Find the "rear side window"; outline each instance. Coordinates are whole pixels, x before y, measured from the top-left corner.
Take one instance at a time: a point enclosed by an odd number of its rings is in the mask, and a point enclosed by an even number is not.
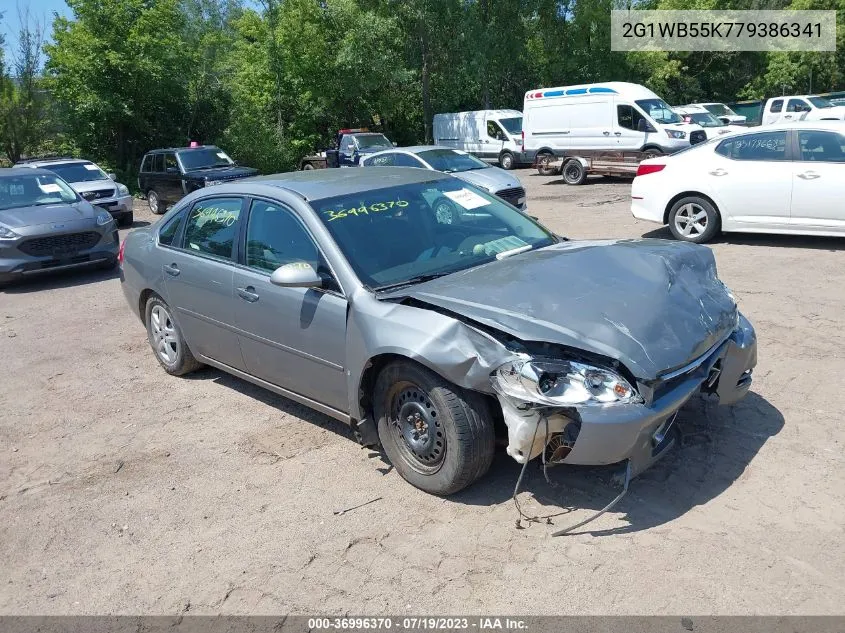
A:
[[[150,166],[152,162],[150,155],[145,155],[142,160],[140,171],[142,172],[146,172],[150,171]]]
[[[744,135],[725,140],[718,145],[715,152],[723,156],[736,160],[773,161],[786,160],[786,131],[775,131],[771,132]]]
[[[393,166],[395,158],[395,153],[387,153],[365,159],[363,162],[364,166]]]
[[[159,231],[159,244],[164,245],[171,246],[177,234],[184,213],[179,213],[170,218]]]
[[[153,161],[151,170],[154,172],[163,172],[163,154],[156,154],[152,156]]]
[[[229,260],[233,259],[235,242],[237,237],[242,205],[242,200],[238,198],[213,198],[200,201],[194,205],[190,212],[186,225],[183,243],[183,248],[187,250]]]
[[[778,113],[781,112],[783,105],[783,100],[777,99],[771,103],[770,111],[774,113]]]
[[[178,171],[178,165],[175,154],[171,153],[166,153],[168,154],[164,154],[164,163],[165,171],[169,171],[174,170]]]
[[[422,163],[417,159],[409,155],[405,154],[398,153],[395,158],[394,162],[394,166],[409,167],[414,167],[419,168],[424,167]]]
[[[845,162],[845,136],[837,132],[823,131],[799,131],[798,135],[800,151],[800,160],[805,161],[835,162],[840,163]]]

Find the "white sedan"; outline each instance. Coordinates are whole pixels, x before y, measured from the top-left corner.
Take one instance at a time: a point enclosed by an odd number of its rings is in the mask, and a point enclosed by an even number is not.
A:
[[[749,129],[747,133],[734,134],[721,139],[716,138],[673,155],[644,160],[640,165],[632,185],[632,214],[637,218],[668,226],[678,240],[702,243],[714,238],[720,231],[831,236],[845,236],[845,126],[840,121],[784,124]]]

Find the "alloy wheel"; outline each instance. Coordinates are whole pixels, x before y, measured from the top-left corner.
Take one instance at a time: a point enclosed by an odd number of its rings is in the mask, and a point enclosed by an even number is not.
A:
[[[163,362],[169,365],[174,365],[178,359],[179,338],[170,314],[162,305],[155,305],[152,309],[150,315],[150,328],[153,339],[153,346],[156,352]]]
[[[699,236],[705,232],[707,228],[709,220],[706,212],[700,205],[693,203],[688,203],[679,208],[676,213],[674,223],[678,233],[686,237],[694,238]]]

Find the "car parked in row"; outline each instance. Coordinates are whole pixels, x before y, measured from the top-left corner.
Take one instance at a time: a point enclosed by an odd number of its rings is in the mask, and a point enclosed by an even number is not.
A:
[[[237,165],[223,150],[213,145],[193,145],[189,147],[177,148],[157,149],[146,153],[141,161],[138,183],[139,189],[146,198],[151,212],[155,214],[161,214],[170,206],[189,193],[201,188],[255,175],[259,173],[257,169]]]
[[[723,103],[713,102],[708,103],[695,103],[682,106],[684,108],[702,108],[727,125],[733,124],[738,125],[743,125],[747,123],[747,117],[737,113],[727,105]]]
[[[126,185],[116,182],[116,174],[107,174],[96,164],[89,160],[57,157],[24,160],[16,163],[14,167],[42,168],[54,172],[86,200],[110,213],[121,226],[131,226],[133,222],[133,199]]]
[[[762,116],[762,125],[767,125],[803,121],[839,121],[841,125],[845,118],[845,106],[835,105],[825,98],[820,96],[805,95],[787,96],[769,99],[764,106]]]
[[[51,171],[40,169],[0,168],[0,285],[26,277],[48,272],[91,266],[110,268],[116,265],[118,250],[118,230],[110,213],[87,202],[66,182]]]
[[[130,232],[121,249],[121,282],[129,307],[145,326],[154,355],[166,373],[183,375],[206,363],[348,423],[366,445],[380,445],[399,474],[415,486],[434,494],[452,494],[483,476],[493,460],[497,428],[507,435],[507,453],[521,464],[542,454],[547,463],[611,464],[623,461],[634,476],[665,454],[674,443],[676,411],[702,389],[729,405],[747,394],[756,357],[756,334],[717,275],[713,253],[705,247],[654,240],[568,241],[496,197],[464,180],[429,169],[381,168],[300,171],[229,183],[190,194],[154,225]],[[461,211],[449,218],[437,214],[439,198],[451,200]]]
[[[781,124],[749,129],[744,133],[713,140],[672,156],[642,161],[631,188],[633,217],[667,225],[677,239],[700,243],[713,239],[721,231],[836,236],[845,236],[845,128],[839,122],[819,122]]]
[[[691,105],[672,108],[682,117],[685,123],[694,123],[700,126],[705,132],[708,139],[710,139],[732,133],[746,131],[747,127],[740,125],[727,124],[722,120],[716,117],[703,107]]]
[[[522,210],[526,210],[526,195],[519,179],[501,168],[493,166],[463,151],[437,146],[416,146],[393,149],[372,154],[361,161],[361,167],[371,167],[386,166],[422,168],[447,173],[481,188]],[[441,198],[439,213],[450,214],[457,212],[457,206],[447,198]]]

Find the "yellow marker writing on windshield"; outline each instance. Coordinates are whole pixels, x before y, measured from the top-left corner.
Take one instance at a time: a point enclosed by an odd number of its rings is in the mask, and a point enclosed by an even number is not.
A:
[[[328,221],[332,221],[346,218],[350,216],[367,215],[374,213],[382,212],[395,207],[403,208],[408,206],[408,202],[404,200],[397,200],[395,201],[390,201],[373,203],[369,205],[362,205],[356,208],[343,209],[339,210],[329,210],[322,212],[328,217]]]

